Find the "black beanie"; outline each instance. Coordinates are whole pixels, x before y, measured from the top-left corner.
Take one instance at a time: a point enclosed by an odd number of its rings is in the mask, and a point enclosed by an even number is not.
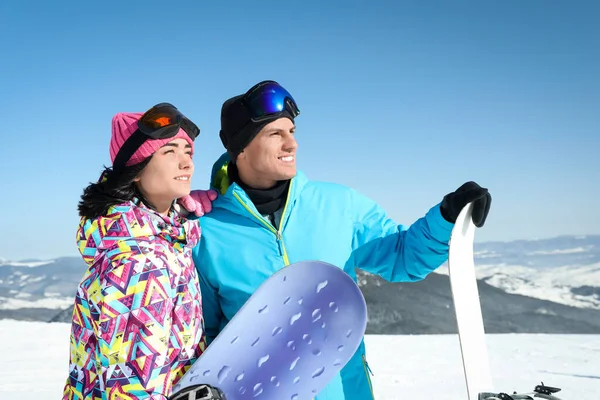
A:
[[[271,118],[257,122],[252,122],[250,112],[242,102],[243,95],[238,95],[225,101],[222,107],[221,114],[221,124],[220,137],[223,144],[229,154],[231,161],[235,163],[236,158],[260,131],[265,126],[271,122],[283,117],[287,117],[294,123],[292,115],[286,110],[275,115]]]

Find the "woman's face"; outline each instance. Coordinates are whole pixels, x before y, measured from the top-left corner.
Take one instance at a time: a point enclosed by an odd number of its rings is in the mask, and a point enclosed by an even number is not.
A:
[[[147,200],[156,207],[160,213],[166,214],[175,200],[189,194],[191,189],[191,180],[194,170],[194,165],[192,159],[192,148],[185,139],[177,138],[162,147],[154,153],[148,164],[135,180],[140,191]]]

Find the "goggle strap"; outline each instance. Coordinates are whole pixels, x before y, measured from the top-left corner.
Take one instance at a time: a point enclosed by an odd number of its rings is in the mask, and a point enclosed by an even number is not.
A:
[[[286,97],[284,103],[285,104],[284,109],[288,109],[288,110],[294,119],[295,118],[299,115],[300,112],[295,101],[288,97]]]
[[[132,135],[128,138],[118,152],[113,163],[113,171],[118,172],[125,168],[126,164],[133,155],[141,146],[148,138],[147,136],[138,129],[136,129]]]

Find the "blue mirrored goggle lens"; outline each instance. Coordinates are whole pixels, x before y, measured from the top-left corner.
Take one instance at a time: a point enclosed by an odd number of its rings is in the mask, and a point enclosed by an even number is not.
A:
[[[267,83],[257,88],[249,94],[245,100],[247,106],[251,114],[252,118],[258,118],[279,113],[286,109],[295,117],[299,114],[299,111],[295,102],[295,101],[289,92],[279,85],[275,83]]]

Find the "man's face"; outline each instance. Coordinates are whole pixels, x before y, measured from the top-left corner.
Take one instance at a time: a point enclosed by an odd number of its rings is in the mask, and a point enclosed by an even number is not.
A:
[[[267,188],[273,186],[276,181],[291,179],[296,175],[296,153],[298,145],[294,137],[295,131],[295,124],[289,118],[280,118],[266,125],[239,155],[236,162],[239,170],[249,185],[259,188]]]

